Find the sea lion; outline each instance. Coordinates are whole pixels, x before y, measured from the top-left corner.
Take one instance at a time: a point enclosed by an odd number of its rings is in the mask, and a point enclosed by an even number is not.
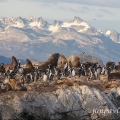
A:
[[[7,91],[9,91],[13,90],[10,84],[8,83],[6,83],[4,89]]]
[[[106,88],[117,88],[118,87],[117,83],[108,83],[103,86]]]
[[[112,81],[118,79],[120,79],[120,72],[114,72],[109,74],[108,75],[108,81]]]
[[[13,90],[22,91],[27,91],[27,88],[23,86],[22,86],[20,82],[15,80],[16,79],[10,79],[9,82],[11,86],[13,89]]]
[[[61,59],[60,62],[60,63],[62,67],[67,63],[68,63],[68,62],[64,55],[60,54]]]
[[[115,63],[116,62],[112,62],[110,61],[106,63],[106,69],[109,69],[110,66],[111,68],[114,67]]]
[[[26,64],[25,68],[33,68],[32,62],[28,59],[26,59]]]
[[[77,68],[80,66],[80,61],[78,56],[74,55],[67,57],[68,65],[72,67]]]
[[[52,70],[53,67],[56,67],[58,62],[59,57],[59,53],[54,53],[56,54],[52,54],[49,59],[45,62],[44,62],[40,65],[39,66],[42,70],[42,72],[46,72],[46,70],[48,67],[48,65],[50,65]]]
[[[54,66],[56,67],[58,62],[59,56],[60,56],[59,53],[54,53],[54,55],[53,53],[47,61],[48,64],[51,64],[51,67],[55,67]]]
[[[28,59],[26,59],[26,64],[24,68],[23,67],[24,71],[24,74],[30,73],[34,71],[34,68],[30,60]]]
[[[9,91],[13,90],[10,84],[8,83],[3,84],[5,83],[3,83],[0,87],[0,93],[8,92]]]
[[[13,70],[18,64],[18,63],[17,59],[13,56],[12,57],[12,63],[11,64],[7,64],[3,66],[5,68],[5,72],[8,72],[9,69]]]

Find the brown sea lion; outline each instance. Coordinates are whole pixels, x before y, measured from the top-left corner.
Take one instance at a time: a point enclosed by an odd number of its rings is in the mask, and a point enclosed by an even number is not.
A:
[[[108,83],[103,86],[106,88],[117,88],[119,85],[116,83]]]
[[[93,66],[94,63],[92,62],[88,62],[86,63],[90,66]]]
[[[3,93],[13,90],[10,84],[8,83],[4,84],[2,84],[2,88],[0,85],[0,93]]]
[[[6,83],[4,88],[5,88],[6,91],[10,91],[13,90],[10,84],[8,83]]]
[[[10,69],[11,69],[18,65],[18,63],[17,59],[13,56],[12,57],[12,63],[10,65]]]
[[[48,62],[44,62],[40,65],[39,66],[42,70],[42,72],[45,72],[49,64]]]
[[[60,64],[62,67],[68,62],[65,56],[61,54],[60,53],[61,61],[60,59]]]
[[[56,54],[52,54],[46,62],[44,62],[40,65],[39,66],[42,70],[42,72],[45,72],[48,67],[48,65],[51,65],[51,69],[54,67],[56,67],[58,62],[59,57],[59,53],[54,53]]]
[[[47,63],[51,64],[51,67],[55,67],[54,66],[56,67],[58,62],[59,56],[60,56],[59,53],[54,53],[54,55],[53,53],[47,61]]]
[[[24,68],[24,73],[26,74],[31,72],[35,69],[34,68],[30,60],[28,59],[26,59],[26,64]]]
[[[13,56],[12,57],[12,63],[11,64],[7,64],[2,67],[4,67],[6,72],[10,69],[12,69],[12,71],[15,67],[16,65],[17,67],[18,63],[17,59]]]
[[[118,70],[120,70],[120,62],[118,62],[118,65],[115,65],[115,69]]]
[[[106,63],[106,69],[107,69],[113,65],[114,64],[116,63],[114,62],[109,61],[109,62]]]
[[[33,68],[32,62],[28,59],[26,59],[26,64],[25,68]]]
[[[15,80],[16,79],[10,79],[9,82],[13,89],[13,90],[22,91],[27,91],[27,88],[23,86],[22,86],[20,82]]]
[[[108,75],[108,81],[111,81],[116,79],[120,79],[120,72],[114,72],[109,74]]]
[[[78,56],[74,55],[67,57],[68,64],[72,66],[70,67],[72,67],[76,68],[80,66],[80,61]]]

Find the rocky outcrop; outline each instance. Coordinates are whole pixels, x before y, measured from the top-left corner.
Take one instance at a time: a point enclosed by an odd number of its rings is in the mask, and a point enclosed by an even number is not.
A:
[[[80,62],[81,63],[85,63],[89,62],[98,63],[98,65],[104,66],[103,61],[100,59],[94,56],[93,56],[82,54],[81,55],[79,54],[75,55],[72,55],[66,58],[69,60],[73,62],[74,63],[76,57],[78,57]]]
[[[18,118],[21,119],[28,120],[33,118],[34,119],[38,120],[47,119],[54,120],[58,119],[63,120],[99,120],[103,119],[106,120],[117,119],[115,120],[120,119],[120,116],[117,111],[120,105],[119,103],[120,97],[119,98],[120,93],[119,90],[120,88],[112,89],[110,93],[107,95],[103,92],[97,89],[84,85],[80,86],[71,86],[59,89],[56,90],[51,92],[41,93],[33,91],[29,91],[25,92],[17,91],[18,92],[11,91],[7,93],[1,94],[0,99],[0,114],[1,120],[13,120]]]
[[[97,57],[88,55],[78,55],[81,61],[82,64],[84,60],[86,62],[91,62],[96,63],[97,61],[98,65],[104,66],[103,61]]]
[[[111,89],[111,92],[109,93],[108,94],[109,99],[113,102],[111,103],[115,103],[114,104],[118,109],[119,107],[118,111],[119,109],[119,113],[120,111],[120,87],[115,88]]]

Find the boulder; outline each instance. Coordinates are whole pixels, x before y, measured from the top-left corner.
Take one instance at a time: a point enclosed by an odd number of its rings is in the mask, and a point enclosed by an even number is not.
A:
[[[7,120],[22,119],[26,118],[27,119],[31,118],[36,119],[51,119],[49,120],[64,119],[70,120],[72,119],[77,120],[75,119],[81,120],[86,119],[91,120],[89,119],[95,120],[95,119],[99,120],[104,119],[109,120],[116,119],[120,119],[120,116],[117,111],[120,106],[120,89],[119,87],[111,90],[109,94],[106,94],[98,89],[84,85],[80,85],[82,86],[68,86],[64,88],[58,89],[52,92],[44,92],[40,93],[37,91],[25,91],[27,92],[17,91],[18,92],[11,91],[7,93],[2,93],[0,97],[0,119],[3,120]]]

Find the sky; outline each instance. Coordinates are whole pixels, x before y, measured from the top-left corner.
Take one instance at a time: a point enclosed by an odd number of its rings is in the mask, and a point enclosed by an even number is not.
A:
[[[42,17],[44,20],[50,22],[48,23],[52,23],[55,20],[66,21],[68,22],[73,20],[75,16],[79,17],[85,21],[92,26],[99,30],[113,29],[118,32],[120,33],[120,0],[0,0],[0,17],[21,17],[25,18],[31,16],[38,17]]]

